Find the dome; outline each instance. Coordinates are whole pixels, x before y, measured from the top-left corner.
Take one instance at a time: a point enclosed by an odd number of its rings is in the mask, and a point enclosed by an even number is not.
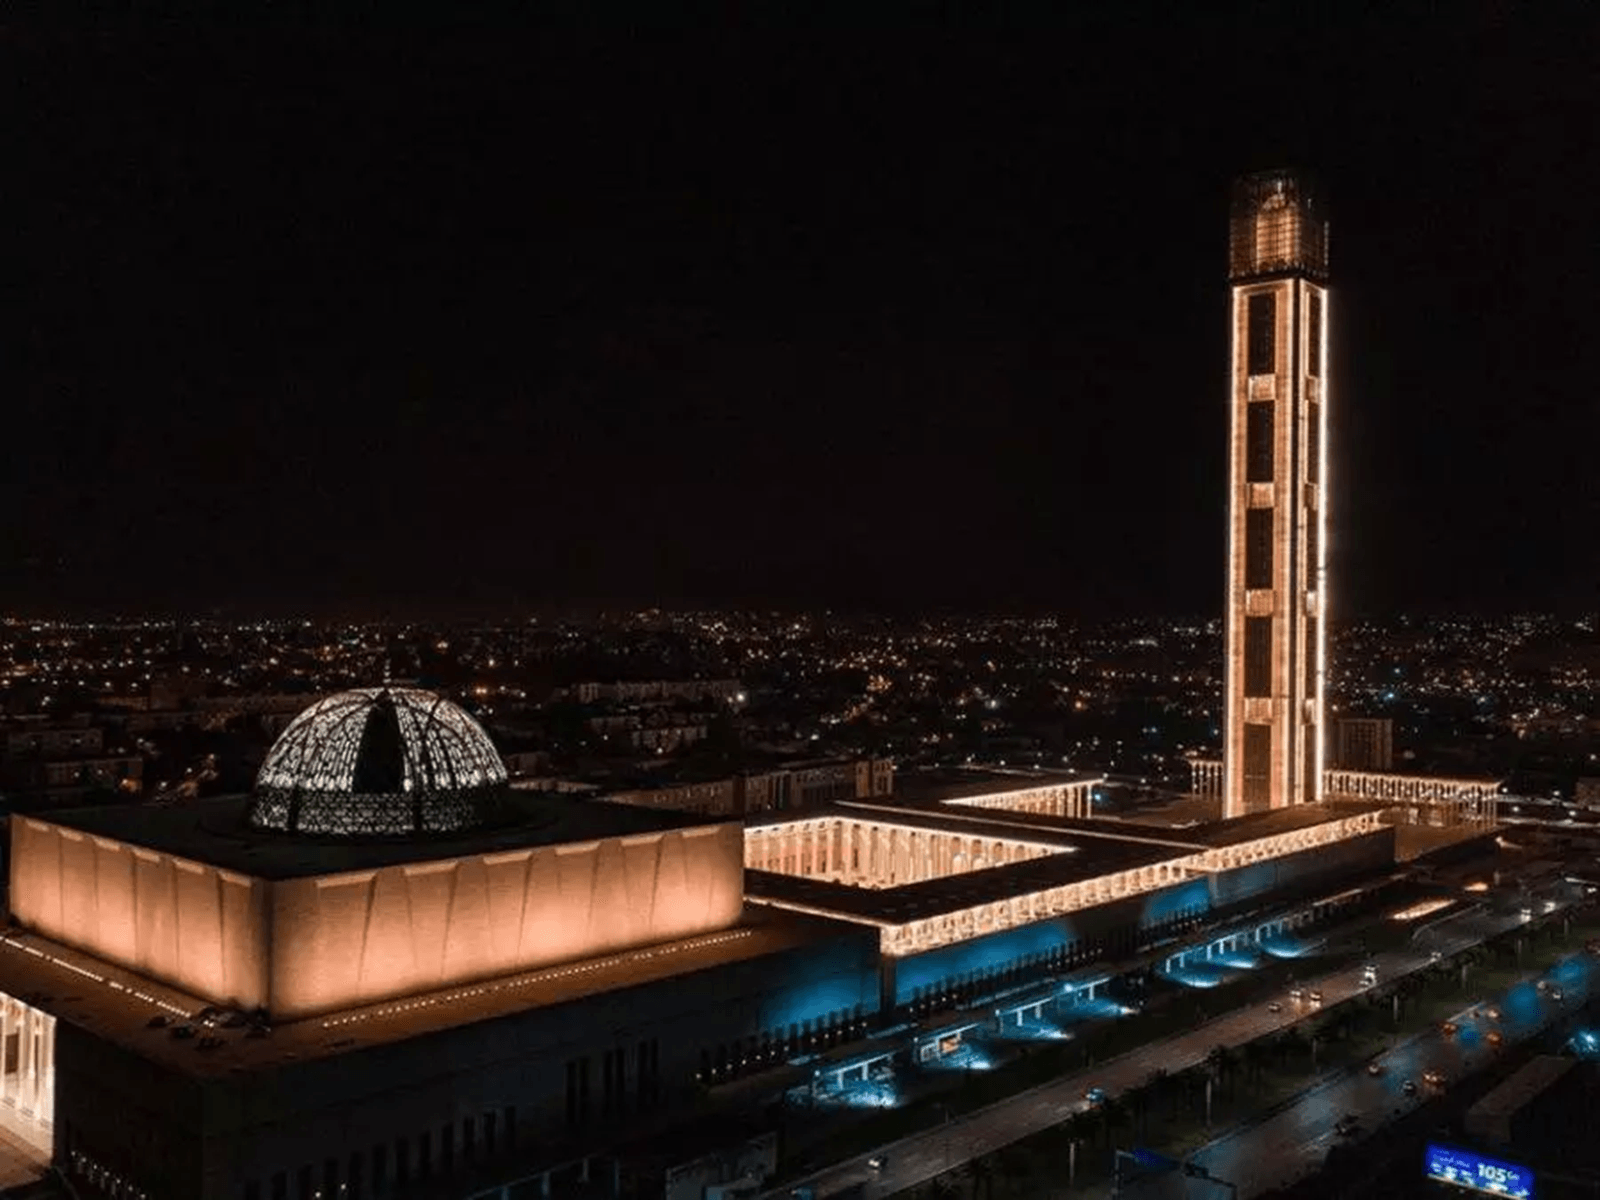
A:
[[[385,687],[350,690],[322,699],[299,714],[276,740],[260,769],[246,821],[256,828],[319,836],[359,838],[457,832],[489,824],[498,808],[508,773],[486,732],[459,706],[433,693],[409,688]]]

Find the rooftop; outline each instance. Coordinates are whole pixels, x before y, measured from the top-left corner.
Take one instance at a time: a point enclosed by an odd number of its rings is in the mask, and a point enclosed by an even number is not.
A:
[[[801,876],[746,869],[747,897],[886,927],[1008,899],[1263,838],[1274,837],[1387,807],[1380,804],[1327,803],[1301,806],[1198,826],[1177,828],[1118,820],[1059,818],[989,808],[941,810],[937,813],[894,808],[892,798],[854,802],[795,814],[786,821],[844,819],[1049,845],[1058,852],[1032,859],[885,888],[866,888]]]
[[[180,1038],[172,1032],[207,1007],[206,1002],[41,937],[13,931],[0,938],[0,990],[158,1064],[191,1076],[214,1079],[322,1058],[550,1006],[768,955],[840,935],[840,929],[788,913],[752,908],[739,925],[725,931],[419,995],[275,1026],[264,1036],[251,1036],[246,1028],[196,1026],[196,1037]],[[219,1038],[219,1044],[201,1049],[200,1037]],[[167,1027],[152,1026],[155,1017],[167,1018]]]
[[[767,900],[823,914],[832,914],[873,924],[895,925],[1091,879],[1122,870],[1169,860],[1177,855],[1172,847],[1091,837],[1062,842],[1063,853],[882,889],[863,888],[798,876],[746,869],[745,894],[753,900]],[[983,833],[993,837],[999,832],[991,827]]]
[[[573,843],[716,823],[691,814],[622,806],[529,792],[512,792],[506,797],[507,821],[495,828],[435,834],[424,841],[355,841],[253,829],[244,818],[252,796],[238,795],[168,806],[126,805],[65,810],[36,819],[262,879],[277,880],[340,873],[523,848]]]
[[[944,803],[976,797],[1055,786],[1092,784],[1103,780],[1103,775],[1066,770],[1011,770],[954,767],[901,772],[896,776],[894,796],[885,798],[919,806]]]

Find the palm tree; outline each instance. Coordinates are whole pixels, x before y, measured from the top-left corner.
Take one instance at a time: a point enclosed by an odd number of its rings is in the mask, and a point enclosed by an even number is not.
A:
[[[1242,1059],[1240,1053],[1234,1048],[1227,1046],[1221,1046],[1218,1061],[1218,1066],[1222,1076],[1226,1081],[1229,1097],[1234,1095],[1238,1072]]]
[[[1005,1183],[1005,1193],[1010,1194],[1012,1181],[1026,1179],[1031,1173],[1032,1161],[1027,1152],[1018,1146],[1013,1145],[1005,1148],[992,1157],[995,1175]]]
[[[1259,1083],[1271,1052],[1270,1043],[1264,1039],[1259,1039],[1246,1044],[1243,1050],[1247,1082]]]
[[[1150,1087],[1146,1084],[1136,1088],[1127,1094],[1127,1101],[1132,1113],[1132,1122],[1135,1141],[1137,1141],[1145,1127],[1151,1098]]]
[[[1102,1106],[1104,1118],[1108,1132],[1108,1145],[1115,1147],[1117,1131],[1130,1125],[1132,1120],[1128,1107],[1124,1101],[1119,1098],[1111,1098]]]
[[[1280,1044],[1284,1062],[1308,1048],[1308,1041],[1305,1034],[1297,1027],[1291,1027],[1282,1035]]]
[[[995,1174],[995,1162],[991,1156],[986,1155],[971,1161],[972,1197],[976,1200],[981,1186],[987,1200],[993,1200],[993,1186]]]
[[[1172,1090],[1167,1069],[1163,1067],[1157,1067],[1150,1073],[1141,1090],[1147,1092],[1149,1101],[1154,1102],[1157,1097],[1164,1095],[1168,1097],[1170,1104],[1172,1097]]]

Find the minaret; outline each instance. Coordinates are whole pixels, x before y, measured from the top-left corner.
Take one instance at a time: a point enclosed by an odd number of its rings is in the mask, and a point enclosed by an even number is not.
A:
[[[1322,793],[1326,586],[1325,576],[1327,369],[1327,224],[1319,198],[1291,171],[1273,171],[1243,177],[1234,185],[1230,221],[1231,345],[1230,378],[1230,500],[1225,665],[1224,817],[1230,817],[1318,801]]]

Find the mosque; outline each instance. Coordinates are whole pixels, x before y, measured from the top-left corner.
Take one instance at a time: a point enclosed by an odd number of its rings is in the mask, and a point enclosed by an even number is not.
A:
[[[1092,817],[1088,778],[1018,773],[741,821],[513,790],[492,741],[468,714],[438,695],[400,687],[361,688],[315,702],[281,733],[249,794],[164,807],[109,807],[11,819],[10,924],[0,936],[0,1128],[71,1177],[78,1194],[142,1200],[312,1200],[500,1196],[562,1164],[612,1156],[628,1131],[671,1128],[709,1088],[876,1034],[878,1045],[903,1030],[914,1066],[957,1051],[981,1001],[1001,1024],[1096,1000],[1111,972],[1142,956],[1175,971],[1281,933],[1285,921],[1367,893],[1395,864],[1393,801],[1351,798],[1324,776],[1326,552],[1326,223],[1317,197],[1289,172],[1242,179],[1229,223],[1233,306],[1229,570],[1222,820],[1160,823]],[[1474,836],[1493,829],[1492,803],[1468,823]]]
[[[469,1187],[602,1147],[618,1129],[684,1109],[706,1084],[964,997],[987,977],[1040,976],[1141,946],[1175,922],[1202,920],[1393,862],[1393,834],[1377,805],[1306,805],[1181,831],[1087,818],[1087,780],[1027,777],[900,799],[843,804],[753,824],[515,791],[487,734],[458,706],[426,691],[379,686],[326,697],[295,718],[268,753],[251,794],[164,807],[119,806],[13,818],[9,926],[0,939],[0,1122],[74,1178],[78,1191],[114,1197],[225,1200],[474,1194]]]

